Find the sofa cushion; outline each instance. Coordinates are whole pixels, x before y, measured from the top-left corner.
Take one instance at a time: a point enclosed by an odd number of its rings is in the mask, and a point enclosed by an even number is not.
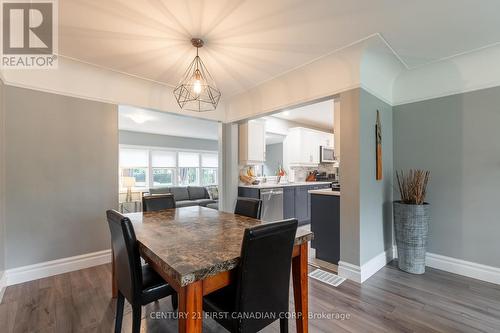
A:
[[[218,202],[214,203],[211,203],[206,206],[208,208],[214,209],[218,210]]]
[[[193,200],[200,206],[206,207],[208,204],[212,203],[216,203],[216,201],[215,200],[207,199],[196,199],[198,200]]]
[[[206,188],[210,199],[214,200],[218,200],[218,195],[219,197],[218,191],[218,187],[216,186],[209,186]]]
[[[188,187],[171,187],[170,190],[173,195],[176,202],[178,201],[189,200],[189,194],[187,188]]]
[[[207,199],[208,197],[208,195],[206,190],[204,187],[194,186],[188,186],[187,189],[189,193],[189,199],[192,200],[203,199]]]
[[[155,188],[151,188],[149,189],[149,193],[153,195],[154,194],[167,194],[171,193],[170,190],[172,188],[168,187],[157,187]]]
[[[176,201],[176,208],[187,207],[194,206],[198,206],[198,203],[196,201],[188,200],[183,200],[181,201]]]

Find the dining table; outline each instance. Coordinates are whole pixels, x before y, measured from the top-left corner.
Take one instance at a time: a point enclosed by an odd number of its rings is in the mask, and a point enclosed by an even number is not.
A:
[[[203,314],[203,296],[233,283],[241,252],[241,247],[245,229],[269,222],[200,206],[192,206],[151,212],[142,212],[126,214],[133,224],[141,257],[167,282],[177,291],[179,305],[178,332],[202,332]],[[308,243],[313,237],[313,232],[299,226],[296,233],[293,250],[291,267],[297,332],[308,332]],[[112,272],[112,296],[117,297],[117,286],[115,276],[115,264],[113,255]]]

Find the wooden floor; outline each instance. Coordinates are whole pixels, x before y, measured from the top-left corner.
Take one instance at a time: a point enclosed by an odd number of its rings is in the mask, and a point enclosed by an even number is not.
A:
[[[409,275],[400,271],[392,264],[380,271],[362,285],[346,281],[338,289],[310,279],[310,312],[328,315],[335,313],[350,315],[349,319],[341,320],[319,318],[310,320],[310,332],[500,332],[500,286],[479,281],[432,269],[422,276]],[[110,265],[105,265],[8,287],[0,307],[0,332],[112,332],[115,308],[115,302],[110,298]],[[158,310],[168,316],[171,308],[168,298],[144,308],[142,326],[143,332],[177,332],[176,319],[150,319]],[[205,320],[204,332],[222,332],[225,331],[212,320]],[[131,317],[130,308],[127,303],[122,332],[131,332]],[[278,324],[268,327],[264,332],[279,332]],[[295,324],[290,321],[290,332],[295,332]]]

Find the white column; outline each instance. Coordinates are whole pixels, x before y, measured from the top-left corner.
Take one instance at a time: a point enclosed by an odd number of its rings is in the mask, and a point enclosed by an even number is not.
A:
[[[235,123],[220,123],[219,126],[219,203],[219,210],[229,212],[233,212],[236,201],[238,188],[238,125]]]

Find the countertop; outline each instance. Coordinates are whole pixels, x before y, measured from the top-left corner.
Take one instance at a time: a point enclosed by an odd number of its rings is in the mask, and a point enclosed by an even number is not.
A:
[[[313,194],[322,195],[339,196],[340,196],[340,191],[333,191],[330,189],[319,189],[315,190],[309,190],[308,193]]]
[[[282,183],[278,184],[274,183],[263,183],[256,185],[239,185],[239,187],[252,188],[258,189],[269,188],[279,188],[283,187],[300,186],[306,186],[323,185],[330,184],[333,182],[321,181],[314,181],[310,182],[298,182]],[[327,189],[331,192],[332,192],[331,189]]]
[[[255,219],[199,206],[194,206],[153,212],[135,213],[127,214],[133,223],[140,252],[173,277],[180,286],[184,286],[193,282],[221,272],[230,270],[237,266],[241,251],[241,245],[245,229],[251,227],[265,223]],[[296,233],[295,246],[311,240],[313,236],[312,232],[304,228],[299,227]]]

